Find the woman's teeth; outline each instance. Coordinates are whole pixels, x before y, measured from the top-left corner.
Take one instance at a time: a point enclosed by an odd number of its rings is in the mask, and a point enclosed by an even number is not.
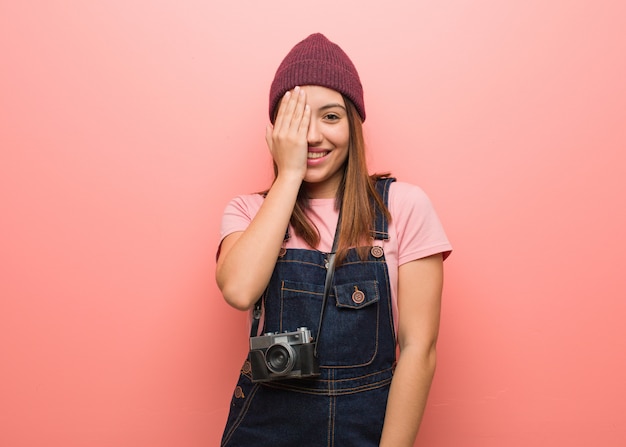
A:
[[[308,159],[316,159],[321,158],[327,155],[330,152],[308,152]]]

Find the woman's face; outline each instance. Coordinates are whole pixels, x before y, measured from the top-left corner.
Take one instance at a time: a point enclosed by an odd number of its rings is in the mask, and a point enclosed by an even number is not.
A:
[[[311,119],[307,135],[308,149],[307,169],[304,181],[310,198],[331,198],[335,196],[343,175],[343,168],[348,155],[348,148],[350,139],[348,118],[345,104],[342,95],[336,91],[320,86],[302,86],[306,93],[307,104],[311,107]]]

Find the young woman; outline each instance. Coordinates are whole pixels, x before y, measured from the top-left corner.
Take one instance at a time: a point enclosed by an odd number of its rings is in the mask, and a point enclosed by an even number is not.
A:
[[[361,82],[354,66],[342,49],[320,34],[314,34],[297,44],[280,64],[270,90],[270,123],[265,136],[274,163],[275,180],[266,193],[238,196],[227,207],[222,220],[222,240],[218,256],[216,279],[226,301],[237,309],[254,312],[250,356],[242,366],[221,446],[393,446],[413,446],[422,417],[435,368],[443,272],[442,262],[452,249],[426,195],[417,187],[384,176],[368,175],[361,124],[366,118]]]

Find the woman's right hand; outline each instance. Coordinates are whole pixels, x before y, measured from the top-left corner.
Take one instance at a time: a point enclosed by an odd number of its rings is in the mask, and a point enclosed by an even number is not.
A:
[[[280,104],[274,125],[269,124],[266,129],[266,142],[277,168],[278,176],[287,175],[293,175],[302,180],[306,174],[308,146],[307,137],[311,114],[310,108],[306,103],[306,95],[305,90],[297,86],[293,90],[286,92]]]
[[[281,102],[274,125],[269,125],[266,132],[266,141],[277,168],[278,174],[264,200],[262,205],[246,229],[229,235],[222,241],[216,269],[216,279],[225,300],[234,307],[243,310],[252,308],[265,289],[273,272],[297,198],[299,189],[306,174],[308,146],[307,137],[311,114],[310,108],[306,104],[306,95],[304,89],[297,87],[285,94]]]

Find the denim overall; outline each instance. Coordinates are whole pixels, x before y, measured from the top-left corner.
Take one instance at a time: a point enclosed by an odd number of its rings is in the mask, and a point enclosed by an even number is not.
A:
[[[311,446],[358,447],[379,446],[388,394],[395,363],[395,337],[388,272],[383,249],[374,245],[363,262],[352,248],[343,262],[336,268],[333,285],[328,295],[319,337],[317,333],[324,290],[327,254],[315,250],[287,249],[278,260],[264,297],[265,315],[264,332],[294,331],[303,326],[309,327],[318,343],[317,350],[321,373],[319,377],[289,379],[260,383],[251,383],[250,364],[245,362],[232,399],[232,403],[221,445],[231,447],[304,447]],[[377,211],[373,239],[388,240],[388,223],[383,214]],[[387,178],[378,181],[376,188],[387,206],[389,186],[395,179]]]

